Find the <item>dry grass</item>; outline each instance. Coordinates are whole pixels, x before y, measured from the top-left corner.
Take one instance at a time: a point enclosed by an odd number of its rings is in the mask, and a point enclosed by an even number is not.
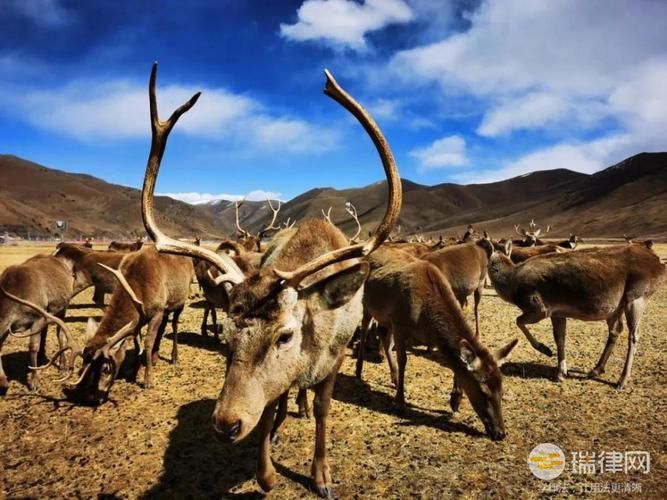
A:
[[[611,386],[620,376],[626,348],[625,331],[600,381],[581,378],[595,364],[606,339],[606,324],[569,321],[568,360],[573,376],[561,385],[552,381],[555,361],[535,352],[522,337],[512,362],[504,368],[504,414],[509,436],[498,444],[482,435],[483,426],[464,399],[460,414],[450,415],[447,402],[453,376],[420,350],[408,356],[406,395],[411,406],[405,414],[398,414],[393,407],[387,366],[366,363],[364,383],[354,379],[354,359],[347,357],[338,379],[331,410],[329,449],[336,496],[369,498],[418,496],[438,498],[456,495],[471,498],[494,496],[532,498],[542,496],[544,482],[532,476],[525,462],[532,447],[545,441],[560,445],[568,458],[573,451],[616,451],[645,450],[651,453],[651,472],[646,475],[605,474],[586,477],[567,471],[556,481],[570,490],[558,496],[581,496],[578,489],[586,483],[640,483],[643,496],[664,498],[667,493],[667,433],[664,416],[667,409],[666,340],[663,329],[667,318],[667,286],[655,294],[645,314],[635,368],[627,389],[619,393]],[[10,338],[5,345],[3,361],[12,383],[7,397],[0,401],[0,497],[88,497],[106,494],[121,497],[216,497],[257,496],[260,491],[253,478],[256,448],[253,437],[238,446],[222,444],[214,438],[209,419],[223,380],[223,359],[215,342],[198,334],[202,311],[196,304],[182,314],[179,367],[162,361],[156,368],[155,389],[145,392],[139,385],[122,381],[113,386],[112,401],[95,410],[74,406],[62,400],[59,385],[44,378],[39,392],[31,395],[25,387],[27,355],[25,342]],[[281,478],[271,498],[292,498],[306,496],[315,422],[291,417],[272,455]],[[492,347],[520,334],[514,324],[517,309],[501,301],[488,289],[480,307],[483,342]],[[76,335],[83,335],[87,317],[101,314],[90,306],[90,292],[76,298],[67,319]],[[0,266],[20,261],[42,248],[2,248]],[[549,321],[533,327],[537,336],[552,344]],[[667,257],[667,245],[658,245],[658,252]],[[168,354],[171,341],[165,340],[162,350]],[[52,353],[56,343],[50,337],[49,348]],[[296,410],[291,400],[290,413]]]

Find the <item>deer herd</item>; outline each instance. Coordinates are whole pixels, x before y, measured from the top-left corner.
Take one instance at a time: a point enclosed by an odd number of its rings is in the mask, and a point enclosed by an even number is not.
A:
[[[373,118],[336,81],[327,70],[324,93],[346,108],[362,125],[376,147],[386,176],[388,193],[384,217],[364,242],[359,240],[362,228],[356,208],[349,202],[344,207],[358,227],[353,235],[344,235],[331,220],[331,206],[319,218],[275,224],[281,206],[268,201],[273,219],[256,235],[240,227],[238,202],[235,208],[238,239],[223,241],[213,250],[201,244],[200,236],[192,244],[165,236],[153,214],[154,189],[169,134],[181,116],[197,103],[199,92],[163,121],[158,117],[155,63],[150,76],[149,95],[152,138],[143,187],[141,208],[145,229],[155,245],[112,242],[106,251],[93,250],[90,245],[60,243],[52,255],[40,255],[4,270],[0,278],[0,348],[9,335],[29,339],[30,363],[28,385],[36,390],[40,371],[55,365],[64,373],[59,380],[68,399],[81,404],[98,405],[107,400],[132,340],[136,354],[132,372],[135,379],[143,367],[143,388],[150,389],[162,337],[171,318],[173,332],[172,363],[178,363],[178,318],[189,300],[191,281],[198,280],[206,305],[200,332],[208,335],[208,315],[212,315],[213,333],[226,344],[226,373],[211,419],[213,428],[222,439],[236,443],[258,429],[259,449],[256,476],[261,487],[268,492],[277,481],[270,448],[285,419],[289,389],[297,388],[300,414],[310,414],[306,389],[314,390],[315,448],[311,470],[313,487],[320,496],[330,496],[332,482],[327,456],[327,418],[336,376],[356,331],[358,335],[356,376],[361,378],[368,339],[377,333],[396,388],[395,403],[405,406],[405,374],[408,347],[421,344],[436,350],[437,359],[455,374],[449,405],[456,412],[465,393],[491,440],[504,439],[507,430],[502,411],[502,366],[518,342],[518,337],[492,349],[484,344],[478,309],[488,277],[498,296],[522,310],[515,324],[537,351],[551,357],[552,351],[532,335],[527,326],[550,317],[557,351],[557,381],[567,378],[565,343],[567,318],[608,322],[608,341],[590,377],[601,375],[622,329],[623,314],[629,331],[625,366],[617,386],[620,390],[628,383],[639,336],[639,323],[648,300],[667,275],[650,242],[577,249],[578,237],[550,244],[541,240],[542,230],[531,220],[529,229],[514,227],[521,239],[495,241],[485,232],[479,236],[471,225],[461,240],[408,241],[396,233],[402,198],[401,182],[390,147]],[[64,320],[69,301],[87,287],[94,287],[93,302],[104,311],[100,324],[89,319],[83,343],[70,332]],[[46,330],[51,323],[56,324],[59,349],[50,359],[46,353]],[[472,294],[475,328],[467,320],[463,308]],[[0,396],[10,387],[0,360]],[[223,309],[225,318],[219,326],[215,309]]]

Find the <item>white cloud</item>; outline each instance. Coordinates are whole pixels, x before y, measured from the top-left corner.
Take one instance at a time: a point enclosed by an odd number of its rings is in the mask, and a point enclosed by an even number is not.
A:
[[[55,28],[64,26],[70,23],[73,18],[71,14],[61,4],[60,0],[9,0],[8,7],[19,14],[33,21],[36,25],[44,27]]]
[[[507,135],[518,130],[539,129],[547,131],[561,140],[505,164],[498,172],[468,172],[459,174],[459,178],[471,181],[496,179],[537,169],[562,167],[585,171],[602,168],[643,150],[665,150],[664,131],[667,126],[667,95],[663,85],[667,78],[667,2],[640,0],[631,3],[623,0],[532,0],[486,0],[470,17],[470,29],[450,35],[442,40],[397,53],[390,61],[388,67],[393,86],[397,81],[412,90],[419,85],[438,84],[445,97],[473,96],[482,108],[482,118],[477,128],[477,134],[488,137]],[[592,140],[575,140],[577,130],[583,127],[596,132],[599,138]]]
[[[421,170],[451,167],[460,167],[467,164],[465,140],[459,136],[455,135],[441,138],[435,141],[427,147],[415,149],[410,152],[410,155],[418,159]]]
[[[259,102],[245,95],[232,93],[224,89],[172,85],[158,88],[158,101],[161,117],[164,119],[198,90],[202,90],[202,95],[197,104],[179,120],[174,132],[214,141],[233,141],[252,151],[286,151],[294,153],[320,153],[329,151],[337,147],[338,135],[334,130],[291,116],[270,114]],[[85,141],[102,139],[107,140],[138,138],[148,138],[150,131],[148,101],[145,87],[130,81],[121,79],[103,82],[83,80],[73,82],[61,88],[42,90],[0,88],[0,97],[17,117],[37,127]]]
[[[336,47],[348,48],[359,51],[367,48],[365,36],[368,32],[379,30],[390,24],[410,22],[414,17],[410,9],[403,0],[362,0],[361,3],[353,0],[306,0],[297,11],[298,21],[294,24],[281,23],[280,28],[281,35],[286,38],[297,41],[318,40],[324,41]]]
[[[173,193],[158,193],[158,196],[166,196],[194,205],[207,203],[224,200],[225,201],[239,201],[243,200],[252,201],[264,201],[268,199],[275,200],[280,199],[281,193],[259,190],[254,190],[244,195],[234,194],[217,194],[193,192]]]
[[[391,99],[379,98],[365,106],[375,120],[393,121],[399,118],[400,108],[401,106],[399,102]]]

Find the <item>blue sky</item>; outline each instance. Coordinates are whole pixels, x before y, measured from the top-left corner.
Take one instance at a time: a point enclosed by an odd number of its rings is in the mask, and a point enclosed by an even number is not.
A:
[[[224,196],[262,198],[267,191],[286,200],[313,187],[334,186],[340,188],[366,185],[382,178],[382,171],[370,141],[343,109],[322,94],[324,67],[374,115],[392,145],[402,176],[423,184],[488,182],[540,170],[561,167],[591,173],[639,152],[667,150],[667,2],[659,0],[341,0],[266,1],[262,0],[149,0],[137,1],[0,0],[0,153],[10,153],[62,170],[89,173],[112,182],[140,188],[150,140],[146,86],[152,61],[159,60],[158,99],[163,118],[198,89],[204,92],[196,106],[182,118],[170,138],[157,190],[193,202]]]

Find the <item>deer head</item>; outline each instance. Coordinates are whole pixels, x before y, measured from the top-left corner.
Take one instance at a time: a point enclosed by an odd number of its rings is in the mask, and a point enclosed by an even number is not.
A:
[[[361,314],[361,289],[368,272],[368,264],[362,258],[374,251],[389,235],[398,217],[402,199],[400,179],[391,151],[378,126],[366,111],[340,87],[329,72],[325,71],[327,80],[324,92],[343,106],[358,119],[372,139],[380,155],[387,177],[389,198],[385,216],[369,240],[350,245],[341,233],[322,220],[310,221],[299,226],[292,237],[299,240],[300,255],[289,263],[289,259],[282,261],[290,270],[266,266],[246,277],[235,273],[231,267],[213,252],[169,238],[155,224],[152,206],[156,179],[168,135],[180,116],[195,104],[198,94],[175,112],[166,123],[158,119],[155,92],[156,65],[154,65],[150,82],[151,117],[153,134],[142,196],[142,212],[147,230],[159,251],[204,258],[219,269],[233,287],[230,294],[230,315],[226,325],[231,332],[225,381],[213,415],[214,428],[228,440],[237,441],[248,435],[258,422],[265,407],[294,384],[305,386],[315,383],[331,371],[338,358],[348,340],[336,335],[341,322],[358,322]],[[326,232],[326,242],[321,233]]]

